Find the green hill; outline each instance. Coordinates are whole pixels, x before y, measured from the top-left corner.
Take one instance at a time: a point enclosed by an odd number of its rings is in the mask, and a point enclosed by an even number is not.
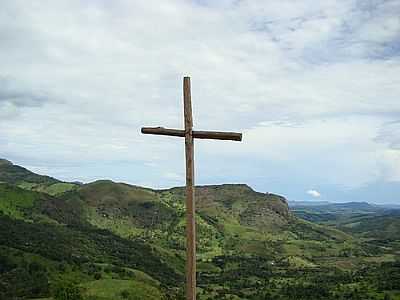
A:
[[[375,244],[384,245],[397,248],[400,244],[400,211],[395,211],[391,212],[387,212],[383,214],[369,215],[364,215],[353,217],[339,223],[337,227],[344,231]]]
[[[291,210],[296,216],[318,224],[329,225],[347,233],[374,244],[380,245],[393,246],[397,248],[400,240],[400,210],[384,206],[373,205],[363,202],[351,202],[345,203],[312,204],[308,205],[304,203],[299,204],[295,203],[291,203]]]
[[[38,191],[52,195],[56,195],[73,189],[77,187],[77,184],[73,183],[69,183],[63,182],[48,176],[39,175],[32,172],[20,166],[16,165],[9,161],[4,159],[0,159],[0,182],[12,184],[28,190]]]
[[[86,184],[65,183],[49,177],[36,174],[3,160],[0,164],[1,181],[0,186],[0,299],[35,298],[57,297],[60,293],[77,293],[88,299],[183,299],[185,252],[185,189],[181,187],[157,190],[104,180]],[[396,274],[400,269],[398,248],[395,243],[388,246],[370,242],[371,238],[367,233],[356,232],[357,225],[351,230],[336,228],[303,220],[292,214],[284,197],[273,194],[258,193],[242,183],[196,187],[197,250],[199,299],[354,299],[348,296],[358,290],[362,299],[382,299],[385,292],[395,297],[400,281]],[[397,227],[389,227],[391,233],[396,234]],[[374,226],[372,222],[367,232],[373,232]],[[59,183],[65,188],[55,189]],[[391,284],[382,285],[383,279]],[[376,224],[377,232],[382,228]]]

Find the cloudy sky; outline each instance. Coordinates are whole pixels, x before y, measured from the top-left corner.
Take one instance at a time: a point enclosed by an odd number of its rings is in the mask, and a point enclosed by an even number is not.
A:
[[[196,180],[198,184],[247,183],[258,191],[279,193],[291,200],[368,201],[379,203],[400,203],[400,1],[330,1],[257,1],[206,1],[113,1],[103,0],[69,1],[31,1],[1,0],[0,5],[0,156],[38,172],[66,180],[90,181],[104,178],[157,188],[184,185],[184,144],[181,138],[140,135],[140,126],[183,127],[182,78],[186,75],[191,76],[195,129],[243,131],[243,142],[203,141],[196,142]]]

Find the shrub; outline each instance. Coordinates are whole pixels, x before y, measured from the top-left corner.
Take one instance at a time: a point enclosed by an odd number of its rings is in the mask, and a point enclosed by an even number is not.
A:
[[[128,299],[130,295],[129,291],[127,290],[122,290],[120,294],[123,299]]]
[[[82,294],[80,288],[75,284],[71,282],[61,281],[55,287],[53,291],[53,296],[55,300],[83,300]]]

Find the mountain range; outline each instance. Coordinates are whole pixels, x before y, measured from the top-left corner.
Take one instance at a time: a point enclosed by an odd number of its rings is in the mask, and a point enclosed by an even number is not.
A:
[[[157,190],[105,180],[88,183],[66,182],[34,173],[5,159],[0,159],[0,299],[184,299],[185,245],[185,189],[181,187]],[[379,209],[366,203],[328,204],[289,207],[285,198],[275,194],[257,192],[245,184],[196,186],[196,202],[198,285],[198,299],[384,299],[400,299],[400,214],[395,210]]]

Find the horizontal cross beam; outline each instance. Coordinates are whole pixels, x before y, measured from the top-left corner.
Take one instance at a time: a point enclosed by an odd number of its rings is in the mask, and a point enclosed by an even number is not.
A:
[[[197,131],[193,130],[192,132],[193,138],[206,139],[229,140],[238,141],[242,141],[242,133],[228,132],[206,131]],[[142,127],[140,131],[144,134],[163,135],[172,136],[185,137],[185,130],[175,129],[170,129],[162,127]]]

